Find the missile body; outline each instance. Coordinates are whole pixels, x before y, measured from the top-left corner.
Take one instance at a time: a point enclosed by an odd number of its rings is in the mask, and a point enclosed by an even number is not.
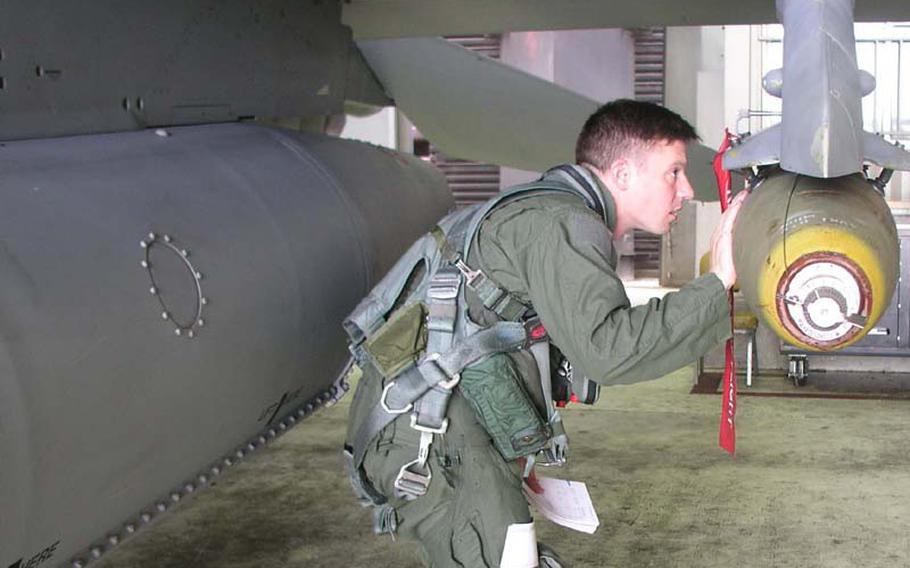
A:
[[[892,170],[910,170],[910,153],[862,129],[861,98],[876,87],[873,76],[857,68],[852,16],[854,0],[777,0],[778,16],[784,27],[783,68],[770,71],[762,83],[768,93],[782,99],[781,123],[750,136],[728,150],[723,159],[725,169],[736,170],[775,165],[781,168],[761,182],[745,205],[736,229],[736,263],[740,286],[751,306],[782,339],[806,350],[831,351],[853,344],[869,331],[889,305],[899,273],[899,247],[893,217],[881,196],[863,176],[863,164],[870,163],[883,167],[882,180],[887,180]]]
[[[781,338],[798,347],[813,351],[834,351],[856,342],[871,329],[890,304],[899,273],[899,244],[894,220],[884,199],[861,174],[824,179],[778,171],[759,184],[743,206],[734,231],[735,259],[739,285],[749,305]]]

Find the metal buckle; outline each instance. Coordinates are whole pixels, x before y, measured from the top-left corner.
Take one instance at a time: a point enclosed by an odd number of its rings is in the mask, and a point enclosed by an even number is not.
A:
[[[438,383],[436,385],[446,390],[452,390],[459,383],[461,378],[460,373],[457,373],[451,380]]]
[[[422,434],[444,434],[447,432],[448,424],[448,418],[444,418],[440,428],[435,428],[422,425],[417,422],[418,417],[416,412],[411,414],[410,426],[414,429],[421,432]]]
[[[545,448],[540,455],[543,459],[538,459],[536,463],[543,467],[563,467],[567,462],[565,455],[560,455],[551,448]]]
[[[480,270],[473,270],[465,263],[463,259],[459,257],[452,263],[462,274],[465,277],[467,285],[473,287],[475,280],[483,276],[483,272]]]
[[[390,414],[396,415],[399,414],[403,414],[410,411],[413,407],[413,403],[408,403],[404,408],[398,409],[390,408],[386,400],[388,396],[390,389],[395,385],[397,381],[391,381],[383,389],[380,399],[380,404],[384,411]]]
[[[419,497],[426,494],[432,475],[430,467],[425,464],[422,466],[426,471],[426,475],[414,472],[409,469],[412,465],[418,465],[418,460],[414,460],[403,465],[394,481],[394,488],[402,493],[415,497]]]
[[[431,468],[427,464],[430,446],[432,442],[432,433],[426,430],[421,430],[421,435],[419,443],[418,458],[403,465],[400,469],[393,483],[394,488],[401,492],[416,498],[426,494],[432,475]],[[419,472],[411,471],[411,466],[416,466],[426,471],[425,475]],[[412,427],[414,422],[413,414],[412,416]]]
[[[544,459],[538,459],[536,464],[546,467],[563,467],[567,462],[568,440],[565,434],[553,437],[550,441],[549,446],[545,448],[538,453],[538,457]]]
[[[418,368],[424,364],[431,363],[439,370],[442,375],[449,377],[448,373],[437,362],[441,356],[439,352],[425,356],[424,358],[418,366]],[[446,381],[440,381],[433,386],[438,386],[446,390],[452,390],[460,381],[461,377],[460,373],[457,373]]]

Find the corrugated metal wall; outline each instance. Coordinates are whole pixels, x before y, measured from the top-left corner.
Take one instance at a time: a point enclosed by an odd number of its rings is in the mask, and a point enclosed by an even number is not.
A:
[[[640,28],[633,30],[635,48],[634,75],[634,91],[636,100],[663,104],[664,100],[665,76],[665,60],[666,40],[665,28]]]
[[[500,169],[498,165],[484,164],[447,156],[431,145],[430,150],[431,161],[444,173],[455,198],[456,206],[462,206],[485,201],[499,192],[500,180]],[[496,60],[500,58],[501,36],[497,34],[488,35],[450,36],[446,40]]]
[[[431,146],[432,161],[444,174],[452,191],[458,207],[485,201],[499,192],[500,180],[500,166],[479,163],[448,157]]]
[[[653,28],[641,28],[632,30],[635,44],[634,69],[634,91],[636,100],[651,102],[662,105],[664,102],[666,37],[665,28],[657,27]],[[635,229],[633,237],[635,253],[634,258],[635,278],[658,278],[660,274],[661,237]]]

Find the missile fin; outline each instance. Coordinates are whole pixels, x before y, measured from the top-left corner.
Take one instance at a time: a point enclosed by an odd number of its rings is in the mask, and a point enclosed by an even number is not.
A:
[[[781,154],[781,130],[780,125],[774,125],[754,135],[748,137],[740,144],[729,149],[724,155],[723,164],[725,169],[730,170],[779,163]]]
[[[893,145],[888,142],[883,138],[874,134],[867,132],[863,132],[863,140],[864,160],[885,168],[893,170],[910,171],[910,153],[899,146]]]

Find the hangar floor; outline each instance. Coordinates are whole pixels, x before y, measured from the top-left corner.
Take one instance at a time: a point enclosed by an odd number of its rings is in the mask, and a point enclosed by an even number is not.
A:
[[[883,567],[910,566],[910,407],[906,401],[805,399],[745,397],[740,399],[737,458],[731,459],[716,444],[720,397],[689,395],[693,371],[688,367],[654,382],[605,389],[597,407],[572,407],[564,416],[572,442],[571,465],[555,475],[587,482],[602,524],[595,535],[577,534],[540,519],[537,534],[577,567],[613,566],[620,567]],[[412,547],[372,535],[369,512],[354,503],[339,456],[350,396],[333,407],[319,412],[220,478],[217,485],[197,495],[93,564],[99,568],[278,567],[419,566]]]

